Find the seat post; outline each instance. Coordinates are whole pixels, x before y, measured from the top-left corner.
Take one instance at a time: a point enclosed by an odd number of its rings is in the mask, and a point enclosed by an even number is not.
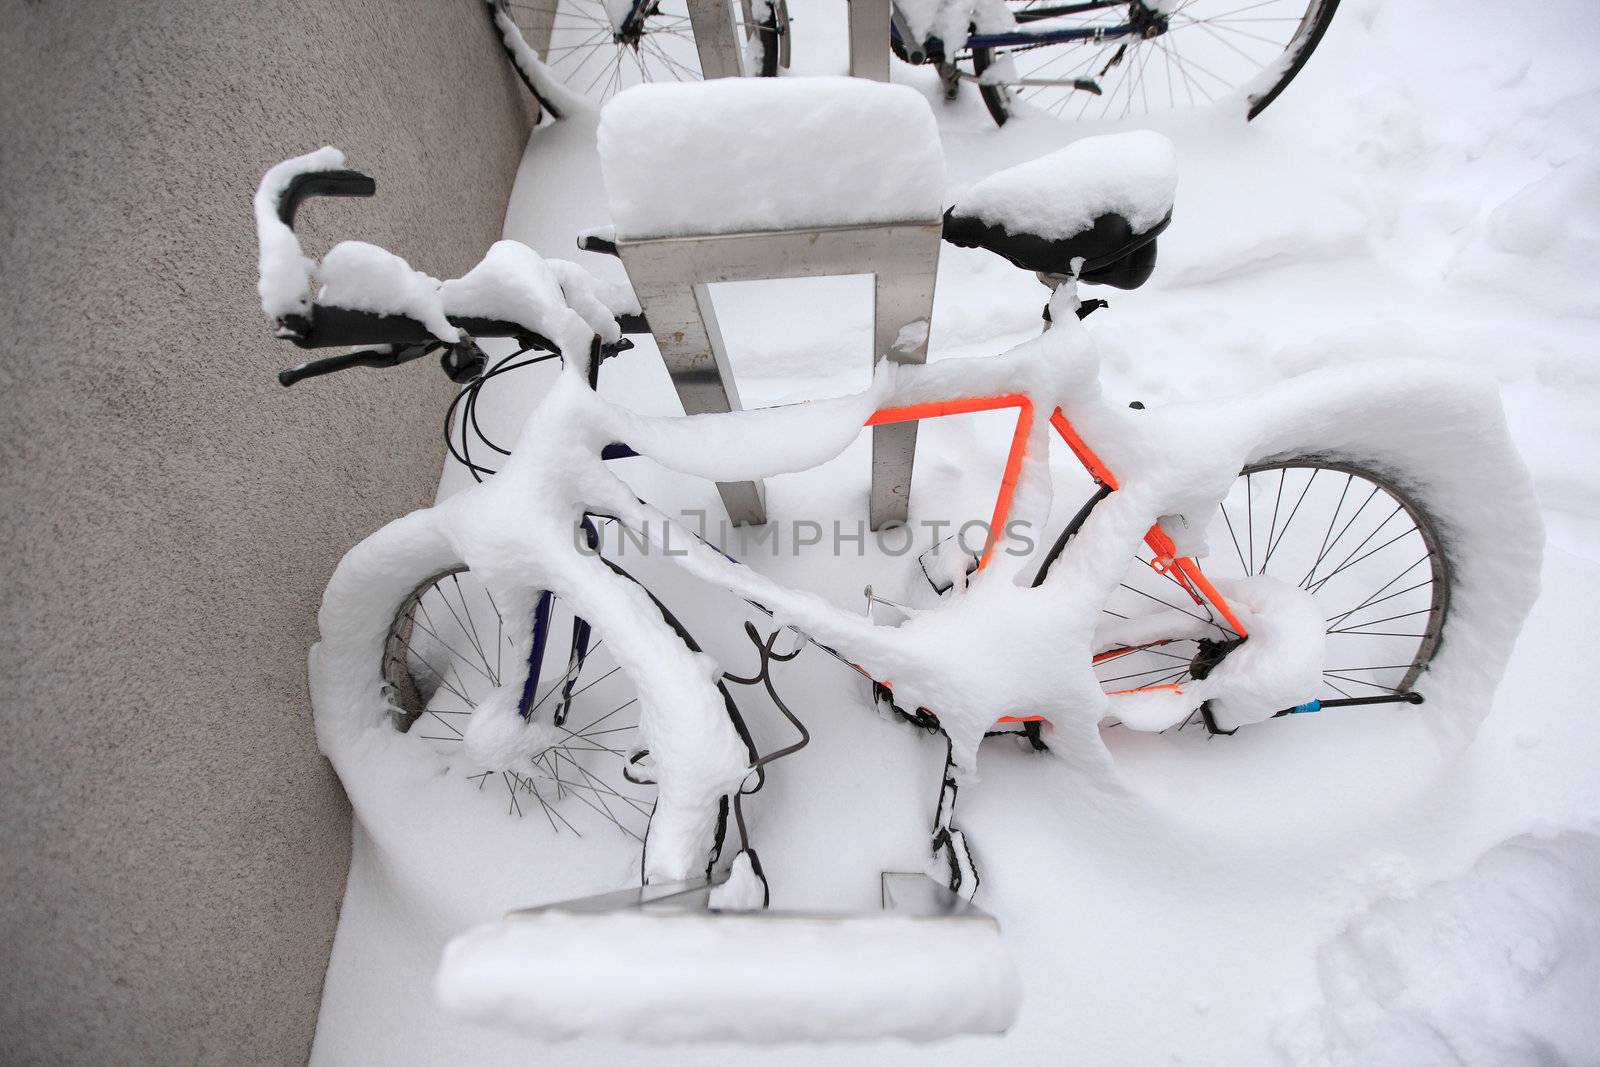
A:
[[[1042,272],[1036,272],[1036,278],[1051,290],[1051,295],[1042,312],[1042,318],[1045,324],[1044,329],[1049,330],[1053,324],[1053,319],[1051,309],[1055,303],[1057,291],[1062,285],[1070,285],[1069,293],[1073,296],[1073,306],[1075,311],[1077,306],[1076,295],[1076,275]]]

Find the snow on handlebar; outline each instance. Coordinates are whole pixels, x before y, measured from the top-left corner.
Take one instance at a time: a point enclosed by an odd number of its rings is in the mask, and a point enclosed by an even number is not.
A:
[[[470,381],[483,368],[483,356],[472,337],[511,336],[524,346],[569,352],[585,349],[594,337],[613,346],[620,341],[623,321],[638,329],[638,305],[630,289],[598,280],[574,263],[545,259],[518,241],[497,241],[479,264],[461,278],[443,282],[411,267],[404,259],[378,246],[360,241],[339,242],[318,262],[304,254],[293,226],[299,205],[311,196],[372,196],[374,179],[346,168],[343,153],[328,147],[282,162],[267,171],[254,197],[254,211],[260,251],[260,297],[276,336],[304,348],[355,347],[349,354],[304,363],[279,374],[282,385],[356,366],[389,367],[441,349],[446,373],[456,382]]]

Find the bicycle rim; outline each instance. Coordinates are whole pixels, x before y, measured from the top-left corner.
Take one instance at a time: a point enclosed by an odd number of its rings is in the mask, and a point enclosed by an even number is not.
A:
[[[1208,107],[1242,92],[1248,119],[1269,105],[1303,66],[1330,23],[1338,0],[1177,0],[1172,5],[1166,32],[1147,38],[1129,37],[1033,44],[970,50],[975,75],[997,65],[1004,71],[1003,84],[983,86],[985,101],[998,121],[1021,103],[1071,121],[1134,118],[1153,113]],[[1057,0],[1008,0],[1008,6],[1028,30],[1046,32],[1052,29],[1105,29],[1129,24],[1129,5],[1121,4],[1096,11],[1026,22],[1026,13],[1060,5]],[[1101,88],[1100,95],[1066,85],[1025,84],[1038,81],[1067,82],[1089,78]]]
[[[1405,695],[1424,688],[1424,673],[1441,642],[1449,606],[1450,571],[1436,527],[1426,511],[1393,479],[1366,466],[1314,457],[1301,457],[1256,464],[1243,471],[1205,528],[1209,554],[1200,564],[1212,580],[1267,574],[1311,592],[1327,620],[1325,666],[1320,689],[1305,700]],[[1172,608],[1206,621],[1213,642],[1237,637],[1206,605],[1196,604],[1177,580],[1150,568],[1151,552],[1144,546],[1104,609],[1106,619],[1128,619]],[[1095,670],[1107,692],[1183,683],[1191,678],[1199,643],[1187,639],[1133,650],[1100,663]],[[1044,568],[1087,517],[1086,507],[1067,529]]]

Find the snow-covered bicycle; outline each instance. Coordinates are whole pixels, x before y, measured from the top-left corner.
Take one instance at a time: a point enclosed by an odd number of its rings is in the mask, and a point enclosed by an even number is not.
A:
[[[1541,535],[1527,475],[1510,444],[1495,390],[1443,365],[1399,359],[1317,371],[1247,395],[1143,409],[1111,405],[1100,395],[1096,350],[1082,320],[1104,302],[1079,300],[1080,283],[1135,288],[1150,276],[1175,189],[1169,146],[1151,133],[1088,141],[982,181],[946,213],[946,239],[995,252],[1053,286],[1043,334],[999,355],[910,366],[884,360],[865,392],[774,408],[680,418],[646,417],[598,395],[600,367],[641,326],[629,292],[506,240],[465,276],[439,284],[375,245],[344,241],[317,263],[304,255],[292,229],[297,206],[309,195],[371,195],[374,185],[329,148],[273,167],[256,194],[263,305],[279,336],[306,347],[358,347],[284,372],[284,384],[356,366],[391,366],[437,352],[453,380],[473,384],[534,359],[561,359],[561,370],[493,479],[386,525],[344,556],[326,590],[311,678],[323,747],[418,762],[421,736],[447,746],[557,826],[599,820],[642,842],[638,882],[620,897],[575,911],[686,900],[720,909],[762,909],[769,895],[742,809],[774,761],[806,743],[806,728],[780,697],[771,668],[813,645],[871,681],[879,704],[949,743],[929,849],[948,913],[978,889],[973,857],[955,822],[955,797],[985,738],[1001,734],[1078,764],[1107,760],[1100,729],[1232,731],[1274,718],[1340,709],[1460,741],[1481,719],[1535,590]],[[938,603],[885,623],[783,585],[731,559],[637,497],[606,463],[639,454],[688,475],[730,481],[809,469],[842,452],[865,426],[1004,409],[1017,416],[997,503],[975,544],[945,543],[923,558]],[[746,623],[760,668],[737,678],[718,670],[661,600],[600,551],[608,529],[654,545],[690,576],[745,598],[779,624],[769,635]],[[953,1010],[971,988],[926,997],[925,1011],[898,1021],[920,1035],[1004,1026],[1007,987],[990,941],[963,946],[991,995]],[[1043,553],[1019,551],[1010,533],[1050,525],[1050,439],[1059,438],[1100,486]],[[796,730],[794,742],[760,751],[733,695],[738,684],[760,685]],[[904,955],[914,938],[877,928],[878,962],[844,969],[894,982],[930,981]],[[560,1032],[583,1010],[571,996],[518,1003],[529,1024]],[[1081,189],[1114,190],[1089,224],[1064,233],[1049,205],[1080,198]],[[520,351],[490,368],[474,337],[513,337]],[[1091,170],[1109,159],[1135,170],[1121,184]]]
[[[630,85],[740,75],[772,78],[789,66],[789,22],[786,0],[487,0],[489,15],[505,52],[529,91],[560,118],[562,108],[535,70],[564,85],[573,96],[600,104]]]
[[[974,82],[995,124],[1004,125],[1021,103],[1072,120],[1125,117],[1189,110],[1236,98],[1246,119],[1253,119],[1274,102],[1306,64],[1333,19],[1339,0],[971,0],[964,5],[903,0],[895,5],[891,48],[904,61],[937,66],[951,97],[963,81]]]

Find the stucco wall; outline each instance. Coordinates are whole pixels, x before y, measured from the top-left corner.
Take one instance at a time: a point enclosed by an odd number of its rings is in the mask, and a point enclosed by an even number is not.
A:
[[[314,746],[304,671],[320,590],[342,550],[385,520],[431,499],[449,383],[427,364],[280,389],[272,377],[296,352],[270,339],[256,302],[248,197],[262,170],[280,158],[333,142],[380,182],[376,201],[312,203],[303,213],[310,249],[354,235],[387,245],[436,276],[462,272],[496,238],[530,118],[521,90],[497,51],[479,0],[250,0],[243,2],[0,0],[0,434],[0,568],[0,1063],[290,1063],[306,1058],[346,869],[350,819],[336,780]]]

